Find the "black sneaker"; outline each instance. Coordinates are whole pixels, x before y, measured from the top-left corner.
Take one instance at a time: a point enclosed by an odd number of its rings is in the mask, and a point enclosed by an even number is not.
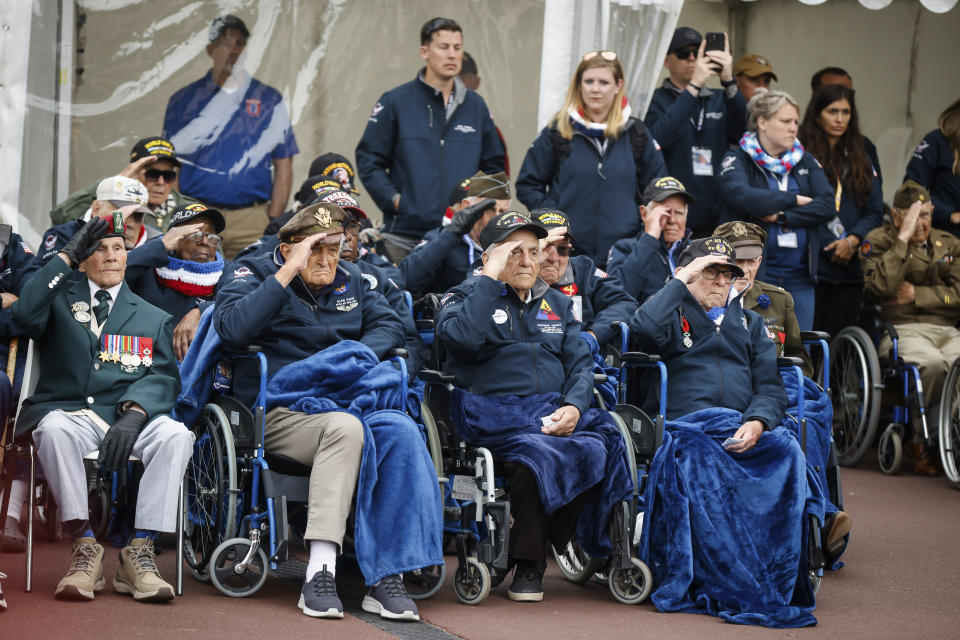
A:
[[[546,566],[544,562],[537,563],[526,560],[518,560],[513,581],[507,593],[509,599],[522,602],[537,602],[542,601],[543,597],[542,581]]]
[[[315,574],[312,579],[304,583],[298,605],[305,615],[320,618],[343,618],[343,606],[338,596],[334,576],[326,568],[324,564],[322,569]]]
[[[377,584],[371,587],[362,602],[362,609],[367,612],[379,614],[383,619],[420,621],[418,608],[405,589],[400,575],[392,575],[384,578]]]

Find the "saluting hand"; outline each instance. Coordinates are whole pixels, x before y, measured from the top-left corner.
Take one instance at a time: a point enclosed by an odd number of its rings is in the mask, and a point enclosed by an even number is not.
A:
[[[675,277],[687,284],[689,284],[698,278],[703,270],[709,266],[716,264],[728,264],[726,256],[709,255],[696,258],[687,265],[681,268],[676,272]]]
[[[663,228],[669,220],[671,214],[667,207],[660,203],[651,202],[644,208],[644,212],[642,218],[645,232],[659,241]]]
[[[144,171],[148,165],[154,163],[158,157],[150,155],[139,159],[127,165],[118,175],[128,177],[140,181],[142,181]]]
[[[548,245],[564,239],[567,233],[567,226],[562,226],[560,227],[552,227],[549,229],[546,237],[539,240],[539,246],[541,254]]]
[[[178,246],[181,239],[202,228],[202,223],[180,225],[170,228],[162,237],[162,241],[167,251],[174,251]]]
[[[508,262],[513,251],[522,245],[522,240],[516,240],[514,241],[501,243],[493,247],[490,251],[486,253],[487,259],[483,266],[482,275],[487,276],[495,280],[500,280],[502,273]]]
[[[898,238],[908,244],[914,236],[922,207],[922,203],[918,200],[913,202],[902,220],[899,233]]]
[[[314,245],[327,237],[327,233],[319,233],[308,236],[293,246],[287,257],[285,262],[277,272],[275,276],[282,286],[286,287],[302,270],[306,268]]]

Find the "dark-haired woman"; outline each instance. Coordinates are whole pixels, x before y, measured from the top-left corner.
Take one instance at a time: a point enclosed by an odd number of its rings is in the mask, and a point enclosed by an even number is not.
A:
[[[878,173],[868,157],[859,125],[853,90],[843,85],[824,85],[811,97],[798,136],[806,150],[818,159],[835,194],[836,216],[820,229],[821,254],[818,264],[814,328],[835,335],[842,328],[856,323],[861,303],[864,282],[857,253],[861,241],[870,230],[882,224],[883,203]]]
[[[960,236],[960,100],[957,100],[942,113],[938,120],[938,128],[926,135],[915,150],[906,170],[906,179],[911,179],[926,187],[930,192],[934,205],[933,226]]]

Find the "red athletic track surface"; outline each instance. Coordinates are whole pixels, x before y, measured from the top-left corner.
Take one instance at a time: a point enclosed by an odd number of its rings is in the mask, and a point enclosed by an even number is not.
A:
[[[708,616],[658,613],[649,602],[633,607],[616,603],[606,588],[594,583],[581,587],[565,582],[552,562],[545,579],[545,600],[540,604],[508,602],[503,585],[477,608],[460,604],[453,591],[450,572],[442,590],[430,600],[420,602],[422,618],[454,635],[473,640],[556,638],[841,638],[848,640],[863,638],[960,639],[960,493],[943,478],[920,478],[907,470],[894,478],[881,475],[870,453],[859,468],[843,470],[846,507],[854,521],[851,544],[845,556],[847,567],[825,576],[818,600],[816,628],[776,630],[733,625]],[[52,591],[69,561],[69,544],[37,543],[33,593],[23,592],[23,554],[4,554],[0,566],[10,577],[2,583],[10,609],[0,615],[0,640],[43,639],[98,640],[153,638],[177,639],[261,638],[289,640],[300,638],[387,638],[391,635],[348,614],[342,621],[312,620],[296,610],[297,590],[286,582],[271,577],[261,591],[241,601],[219,595],[212,586],[184,577],[184,596],[172,604],[146,605],[113,593],[109,584],[116,566],[117,549],[107,549],[106,569],[107,587],[92,604],[54,601]],[[340,576],[340,590],[348,609],[358,608],[362,589],[344,568]],[[166,579],[173,581],[174,554],[167,550],[159,560]],[[447,557],[451,573],[456,559]]]

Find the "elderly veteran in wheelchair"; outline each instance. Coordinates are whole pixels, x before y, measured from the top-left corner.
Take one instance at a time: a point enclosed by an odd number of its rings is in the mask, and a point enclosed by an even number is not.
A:
[[[809,478],[802,450],[793,434],[780,425],[788,402],[777,368],[777,350],[760,315],[742,308],[740,297],[730,297],[730,287],[744,273],[735,260],[733,247],[724,238],[714,237],[692,241],[679,257],[675,277],[643,304],[629,325],[636,348],[659,355],[667,366],[669,382],[665,436],[652,464],[645,496],[646,513],[640,556],[650,566],[657,586],[651,597],[658,610],[709,613],[734,622],[779,627],[814,625],[814,595],[808,582],[805,553],[809,514],[823,521],[824,498],[817,482]]]
[[[630,496],[631,486],[622,440],[608,413],[590,408],[594,382],[591,353],[580,336],[580,324],[574,317],[571,299],[539,278],[539,241],[548,235],[544,227],[514,210],[493,217],[481,235],[483,270],[443,296],[436,333],[447,349],[447,366],[462,388],[455,390],[451,400],[451,416],[459,436],[472,445],[487,447],[499,463],[504,461],[513,522],[509,539],[510,562],[517,567],[507,596],[514,601],[540,601],[543,597],[543,579],[548,542],[561,549],[575,532],[580,545],[599,558],[610,551],[604,532],[613,504]]]
[[[881,305],[883,319],[893,325],[899,337],[899,354],[905,362],[916,365],[920,374],[928,416],[939,416],[939,411],[934,408],[939,404],[946,375],[953,361],[960,357],[960,330],[956,327],[960,313],[960,240],[950,233],[931,227],[934,204],[927,189],[909,179],[896,192],[893,199],[892,222],[869,232],[860,245],[860,259],[865,281],[865,297],[868,302]],[[930,476],[938,473],[936,450],[926,449],[921,428],[914,427],[914,468],[917,473]],[[893,344],[888,334],[878,344],[878,353],[886,354]]]
[[[321,202],[302,208],[278,231],[280,244],[273,250],[234,264],[233,277],[217,294],[212,324],[227,347],[238,350],[252,344],[259,346],[268,361],[268,396],[279,380],[296,367],[301,388],[295,392],[285,389],[287,396],[307,396],[326,381],[308,379],[311,363],[341,349],[353,349],[345,356],[351,363],[366,358],[380,359],[405,342],[403,324],[384,298],[373,289],[354,264],[340,260],[346,212],[336,204]],[[362,474],[367,432],[359,411],[343,408],[328,397],[316,399],[319,410],[294,402],[275,404],[268,397],[264,441],[265,448],[311,468],[305,537],[310,556],[299,605],[305,616],[342,619],[343,609],[335,583],[337,554],[341,551],[352,500]],[[393,547],[406,549],[415,544],[405,523],[413,523],[414,531],[430,529],[421,510],[440,503],[436,477],[430,465],[427,478],[404,476],[404,499],[377,506],[393,525]],[[390,619],[419,620],[418,609],[405,590],[399,572],[413,567],[403,567],[390,576],[365,576],[371,585],[362,603],[363,609]],[[238,370],[233,381],[234,394],[243,399],[256,395],[253,376],[242,377]],[[423,532],[424,547],[435,548],[435,562],[424,561],[415,568],[441,562],[439,519],[436,531]],[[412,433],[407,446],[426,448],[414,424],[409,420]],[[414,458],[389,463],[418,471]],[[357,556],[362,570],[365,566],[364,551],[358,547]],[[376,572],[389,563],[376,555]],[[399,445],[394,448],[406,457],[411,450]],[[372,530],[370,537],[385,540]],[[395,430],[406,434],[400,423]],[[353,380],[329,381],[350,384]],[[338,410],[322,408],[336,404]]]
[[[58,505],[66,530],[74,538],[71,568],[55,589],[58,598],[89,600],[104,586],[103,569],[104,549],[95,539],[90,526],[86,472],[83,457],[99,449],[99,463],[105,471],[125,473],[130,454],[142,459],[144,468],[137,498],[134,536],[120,552],[120,563],[113,581],[113,589],[142,601],[170,601],[175,590],[162,579],[157,568],[151,534],[175,531],[180,483],[192,451],[193,433],[167,415],[181,386],[172,344],[172,317],[133,294],[124,281],[127,250],[124,245],[124,227],[120,212],[114,212],[110,223],[98,217],[85,224],[25,287],[12,307],[15,320],[36,343],[41,373],[34,393],[24,403],[16,423],[17,434],[32,432],[44,474]],[[75,268],[86,277],[70,277]]]

